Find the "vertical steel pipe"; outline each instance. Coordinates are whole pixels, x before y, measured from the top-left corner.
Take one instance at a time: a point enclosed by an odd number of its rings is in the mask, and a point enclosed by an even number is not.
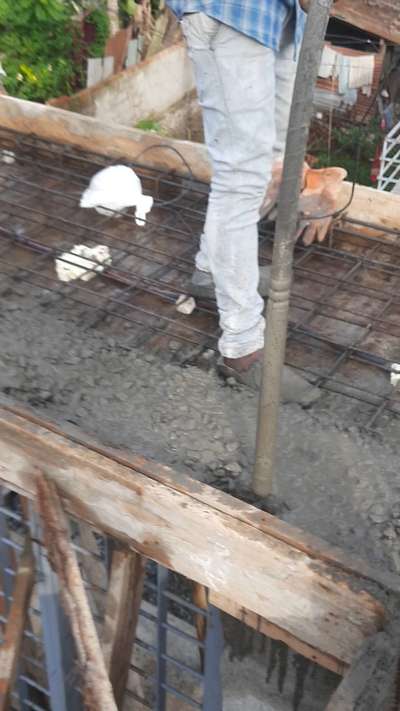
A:
[[[289,124],[273,251],[271,284],[267,310],[267,327],[264,351],[263,374],[259,405],[255,469],[253,475],[253,489],[257,495],[265,497],[272,493],[276,455],[282,372],[286,345],[293,258],[303,166],[312,112],[314,90],[319,68],[332,0],[312,0],[307,20],[303,42],[300,54]]]

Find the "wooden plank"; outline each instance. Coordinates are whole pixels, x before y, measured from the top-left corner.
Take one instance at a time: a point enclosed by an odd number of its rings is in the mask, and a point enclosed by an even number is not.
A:
[[[355,189],[353,200],[345,213],[346,217],[351,219],[370,223],[387,228],[387,229],[400,230],[400,195],[378,190],[365,186],[357,185]],[[352,185],[345,181],[338,202],[338,209],[347,204],[350,198],[352,190]]]
[[[0,394],[0,412],[13,414],[63,437],[90,450],[138,472],[181,493],[189,495],[196,500],[221,512],[230,515],[281,541],[313,558],[327,563],[339,573],[347,573],[357,578],[374,583],[380,588],[396,593],[400,593],[400,576],[373,568],[366,562],[316,537],[240,500],[199,482],[171,468],[127,451],[105,447],[75,426],[66,435],[63,430],[52,422],[39,417],[34,410],[10,404],[10,399]]]
[[[123,707],[124,696],[130,669],[133,645],[135,638],[140,606],[142,599],[146,560],[143,556],[119,545],[115,545],[113,550],[109,586],[107,596],[105,618],[102,639],[102,647],[107,670],[112,684],[117,705],[119,709]]]
[[[331,11],[331,15],[357,27],[399,45],[400,41],[400,16],[398,0],[375,0],[372,4],[370,0],[336,0],[333,5]]]
[[[27,538],[24,549],[19,560],[13,593],[13,598],[6,626],[4,639],[0,649],[0,711],[7,711],[10,707],[10,697],[15,680],[22,643],[24,630],[31,596],[34,583],[34,562],[29,539]]]
[[[352,576],[277,539],[237,515],[237,502],[229,497],[224,498],[224,512],[192,496],[195,489],[204,491],[208,488],[185,477],[186,492],[161,483],[96,452],[10,413],[0,410],[0,477],[9,487],[34,498],[36,491],[31,472],[39,461],[50,480],[56,484],[70,513],[89,522],[134,548],[139,552],[259,615],[322,654],[337,659],[338,667],[349,664],[365,638],[381,628],[385,615],[384,607],[366,591],[364,584]],[[217,501],[219,494],[210,488],[206,496]],[[249,519],[253,510],[256,520],[261,512],[246,506]]]
[[[282,627],[276,625],[272,625],[268,620],[246,609],[235,604],[232,600],[210,590],[209,599],[209,603],[255,630],[273,639],[283,642],[294,651],[337,674],[344,675],[347,669],[347,665],[339,663],[337,658],[330,656],[326,653],[322,654],[320,650],[312,647],[301,640],[295,637]]]
[[[194,582],[192,584],[192,591],[193,603],[199,608],[207,612],[208,608],[208,589]],[[199,613],[195,613],[195,625],[197,638],[201,643],[205,643],[207,631],[207,620],[206,616]],[[199,652],[201,668],[202,672],[204,672],[204,647],[199,646]]]
[[[70,622],[82,675],[84,689],[83,694],[86,708],[92,711],[117,711],[112,689],[107,673],[102,652],[75,554],[70,542],[68,525],[55,484],[36,468],[31,470],[31,478],[37,489],[37,500],[43,532],[44,541],[51,566],[59,578],[61,593]],[[32,471],[37,471],[34,477]]]

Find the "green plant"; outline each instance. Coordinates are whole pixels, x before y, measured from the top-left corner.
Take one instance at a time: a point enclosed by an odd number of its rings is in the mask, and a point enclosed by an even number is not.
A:
[[[74,60],[76,51],[80,43],[80,35],[78,27],[73,21],[74,10],[70,4],[61,0],[20,0],[16,3],[12,0],[0,0],[0,51],[3,66],[7,75],[4,79],[4,87],[10,94],[21,98],[39,101],[45,101],[50,98],[61,94],[69,94],[74,90],[79,78],[79,71]]]
[[[336,165],[345,168],[348,172],[348,179],[366,185],[371,185],[371,164],[374,158],[376,149],[381,139],[381,134],[378,120],[373,118],[368,125],[357,125],[341,128],[333,128],[331,142],[331,152],[328,151],[326,144],[314,147],[312,151],[317,159],[315,167],[325,167],[329,165]]]
[[[88,46],[88,55],[91,57],[103,57],[110,30],[109,25],[109,18],[106,9],[102,7],[99,7],[90,12],[90,13],[86,18],[86,22],[93,25],[95,29],[95,40]]]
[[[122,26],[126,26],[130,23],[136,12],[137,4],[134,0],[119,0],[119,13]]]
[[[158,134],[162,134],[163,130],[159,122],[150,118],[140,120],[136,125],[136,129],[137,128],[143,131],[153,132]]]

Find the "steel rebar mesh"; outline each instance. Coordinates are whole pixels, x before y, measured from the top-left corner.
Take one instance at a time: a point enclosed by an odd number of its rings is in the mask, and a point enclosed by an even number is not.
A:
[[[203,351],[217,351],[218,326],[215,305],[210,302],[199,303],[191,317],[177,313],[175,303],[178,296],[185,293],[185,284],[191,272],[206,209],[207,187],[189,177],[185,179],[164,171],[130,163],[142,179],[144,191],[155,198],[155,205],[144,227],[135,225],[132,210],[128,210],[118,219],[79,209],[79,199],[91,176],[108,162],[101,156],[80,153],[69,147],[47,143],[33,137],[2,130],[0,134],[0,147],[15,151],[16,162],[0,164],[0,287],[3,298],[11,298],[15,284],[40,292],[40,307],[50,313],[58,309],[65,313],[72,309],[86,327],[97,327],[128,340],[130,347],[144,346],[168,355],[181,363],[200,362]],[[399,232],[343,219],[327,243],[306,248],[299,243],[295,253],[295,278],[291,302],[287,360],[290,365],[313,374],[317,383],[326,390],[341,394],[349,404],[356,400],[358,421],[368,427],[384,424],[387,417],[400,414],[400,399],[390,385],[391,364],[400,360],[400,332],[398,287],[400,276]],[[55,260],[78,243],[109,246],[113,264],[88,282],[79,280],[66,284],[59,281],[54,268]],[[260,255],[262,263],[270,263],[272,253],[273,225],[263,223],[260,228]]]

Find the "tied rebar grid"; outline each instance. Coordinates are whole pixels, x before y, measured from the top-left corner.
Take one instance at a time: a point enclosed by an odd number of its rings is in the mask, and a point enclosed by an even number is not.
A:
[[[133,645],[129,679],[125,693],[125,708],[165,711],[171,699],[179,699],[183,708],[205,711],[222,711],[222,690],[220,674],[220,661],[223,650],[223,635],[218,611],[210,605],[206,611],[191,602],[191,583],[183,577],[149,561],[147,565],[137,635]],[[29,609],[15,687],[12,694],[12,709],[40,711],[80,711],[83,707],[77,661],[68,623],[61,604],[57,578],[50,568],[34,512],[30,528],[36,563],[35,585]],[[113,543],[99,532],[85,525],[81,530],[79,521],[71,520],[71,543],[77,555],[83,580],[100,638],[104,620],[110,563],[109,558]],[[28,527],[19,509],[15,495],[0,487],[0,647],[2,640],[2,626],[6,624],[12,597],[19,555],[23,548],[24,535],[29,535]],[[195,628],[196,615],[206,618],[207,630],[204,641],[197,639]]]
[[[0,130],[0,148],[15,151],[15,163],[0,163],[0,273],[2,299],[13,298],[13,284],[27,284],[40,295],[39,306],[50,311],[58,308],[73,315],[86,327],[100,327],[110,335],[121,337],[132,347],[143,346],[164,353],[181,363],[199,362],[204,351],[217,351],[218,328],[216,308],[212,302],[199,302],[193,314],[185,316],[177,312],[175,303],[178,296],[185,293],[203,225],[207,201],[207,185],[143,165],[129,163],[142,179],[144,191],[155,198],[155,204],[143,228],[135,224],[133,210],[129,209],[118,219],[78,208],[80,197],[93,174],[106,165],[115,163],[95,154],[80,153],[69,147],[48,143],[31,136]],[[286,360],[288,364],[311,375],[320,387],[339,395],[337,409],[347,403],[357,424],[369,428],[383,426],[389,417],[400,415],[400,397],[390,384],[391,364],[400,361],[400,272],[399,231],[385,229],[372,224],[343,220],[326,243],[305,248],[300,242],[296,247]],[[55,260],[78,244],[109,246],[113,263],[90,281],[76,280],[67,284],[59,281],[54,268]],[[263,222],[260,228],[260,261],[267,264],[272,260],[273,226]]]

